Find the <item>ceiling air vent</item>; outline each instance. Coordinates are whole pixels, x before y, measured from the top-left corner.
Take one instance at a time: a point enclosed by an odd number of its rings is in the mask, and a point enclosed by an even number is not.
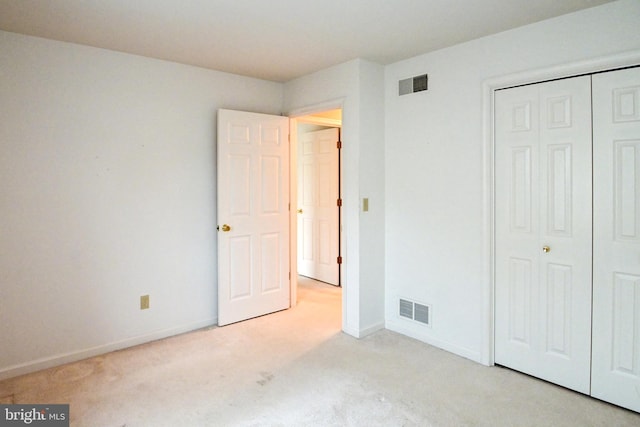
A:
[[[405,79],[399,81],[399,95],[404,95],[428,90],[428,74],[417,76]]]
[[[407,299],[399,298],[399,316],[407,319],[422,323],[428,326],[431,326],[431,306],[419,303]]]

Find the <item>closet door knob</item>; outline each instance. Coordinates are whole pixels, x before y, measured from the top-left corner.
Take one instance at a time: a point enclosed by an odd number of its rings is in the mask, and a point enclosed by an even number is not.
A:
[[[542,249],[543,252],[546,253],[550,252],[550,247],[548,246],[543,246]]]

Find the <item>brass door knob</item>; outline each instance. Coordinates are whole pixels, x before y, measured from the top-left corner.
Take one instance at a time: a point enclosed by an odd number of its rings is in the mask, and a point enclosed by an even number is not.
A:
[[[300,214],[304,213],[303,212],[303,209],[299,209],[296,211]]]
[[[544,253],[546,253],[550,252],[550,247],[548,246],[543,246],[542,250],[543,250]]]
[[[221,228],[223,232],[227,232],[231,230],[231,227],[229,225],[225,224],[223,224]]]

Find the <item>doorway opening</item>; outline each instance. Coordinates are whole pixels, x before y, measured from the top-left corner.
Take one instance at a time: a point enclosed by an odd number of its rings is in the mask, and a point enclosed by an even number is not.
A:
[[[341,263],[345,248],[343,224],[343,210],[340,202],[343,196],[342,167],[342,108],[339,103],[306,110],[300,115],[290,116],[291,152],[291,248],[292,281],[291,296],[292,307],[297,304],[299,295],[303,299],[309,283],[313,284],[311,292],[333,293],[340,292],[342,322],[345,316],[344,296],[343,292],[346,285],[346,263]],[[312,234],[314,230],[317,237],[314,242]],[[320,239],[319,232],[325,237]],[[303,289],[298,292],[299,284]],[[307,181],[305,193],[305,177]]]

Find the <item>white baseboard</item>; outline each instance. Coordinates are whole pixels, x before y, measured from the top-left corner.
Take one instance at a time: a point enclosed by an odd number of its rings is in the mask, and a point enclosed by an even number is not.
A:
[[[346,327],[343,324],[342,331],[343,332],[347,334],[355,338],[359,338],[359,332],[357,329]]]
[[[6,379],[69,363],[138,345],[199,329],[217,324],[217,318],[213,318],[166,329],[135,337],[90,348],[86,349],[34,360],[0,369],[0,380]]]
[[[377,331],[385,328],[384,322],[381,322],[362,329],[352,328],[346,327],[344,324],[341,331],[353,337],[358,339],[363,338]]]
[[[428,334],[416,332],[413,328],[403,325],[401,321],[387,320],[385,327],[389,330],[402,334],[426,343],[462,357],[466,358],[478,363],[484,364],[481,352],[473,350],[440,340],[429,335]]]
[[[368,327],[360,329],[359,333],[358,338],[363,338],[376,332],[385,328],[385,323],[383,322],[379,322]]]

